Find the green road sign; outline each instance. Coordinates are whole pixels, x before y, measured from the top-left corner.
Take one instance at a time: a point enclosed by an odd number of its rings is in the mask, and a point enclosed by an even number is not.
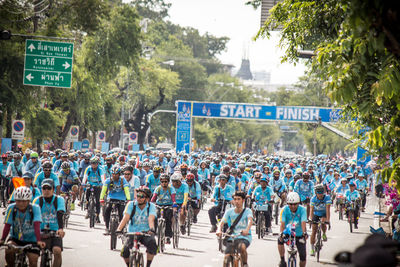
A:
[[[73,43],[56,42],[52,42],[37,40],[26,40],[25,55],[24,77],[23,82],[24,85],[44,86],[53,87],[64,87],[71,88],[73,57]]]

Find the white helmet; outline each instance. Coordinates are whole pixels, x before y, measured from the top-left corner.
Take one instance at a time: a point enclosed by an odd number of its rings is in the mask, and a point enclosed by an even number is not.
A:
[[[290,192],[287,197],[287,204],[295,204],[300,203],[300,197],[298,193],[294,192]]]
[[[179,172],[175,172],[171,177],[171,181],[181,181],[183,178],[181,173]]]
[[[32,193],[31,189],[25,186],[21,186],[16,189],[15,190],[14,195],[14,199],[17,200],[28,200],[30,201],[32,197]]]

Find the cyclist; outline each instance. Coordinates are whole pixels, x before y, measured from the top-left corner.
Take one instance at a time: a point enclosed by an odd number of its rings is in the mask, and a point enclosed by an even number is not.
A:
[[[37,197],[41,195],[41,194],[38,188],[37,188],[32,185],[33,175],[29,172],[27,172],[23,174],[22,177],[24,181],[24,185],[31,190],[32,194],[32,197],[31,202]],[[15,195],[16,189],[14,189],[11,195],[10,202],[11,203],[15,202]]]
[[[304,172],[301,179],[297,181],[294,188],[294,192],[298,193],[300,197],[302,204],[306,206],[307,210],[307,218],[309,218],[310,210],[310,200],[311,198],[314,194],[314,183],[310,180],[310,176],[308,172]]]
[[[316,195],[311,198],[311,210],[310,212],[312,216],[312,232],[310,240],[311,248],[310,255],[315,257],[315,246],[314,248],[316,234],[317,230],[317,225],[319,221],[329,223],[330,219],[330,208],[332,203],[331,199],[329,195],[325,194],[325,187],[321,184],[317,184],[314,189]],[[324,223],[322,226],[322,233],[323,231],[322,237],[323,241],[327,241],[326,230],[326,226]]]
[[[289,184],[289,192],[292,192],[294,189],[294,187],[297,181],[302,178],[302,175],[300,174],[296,174],[293,178],[292,182],[290,183]]]
[[[223,174],[222,173],[219,177],[219,184],[215,186],[211,202],[214,202],[214,206],[208,210],[208,211],[210,222],[212,226],[210,232],[211,233],[212,233],[216,232],[217,228],[217,216],[220,216],[222,211],[225,210],[227,204],[231,202],[232,202],[233,198],[232,197],[235,191],[233,187],[227,184],[227,176]]]
[[[113,166],[113,159],[111,155],[107,155],[105,159],[105,163],[106,163],[104,167],[105,175],[106,175],[105,177],[106,179],[111,177],[111,169]]]
[[[216,158],[214,161],[214,163],[212,163],[210,167],[211,179],[211,184],[214,184],[214,181],[215,177],[219,175],[220,173],[220,171],[222,167],[220,163],[220,160]]]
[[[189,205],[192,205],[194,215],[193,218],[193,223],[197,223],[197,216],[200,210],[198,203],[198,202],[201,198],[201,188],[200,184],[196,181],[195,180],[194,176],[190,172],[186,177],[186,182],[189,188],[189,192],[188,201]]]
[[[233,229],[229,229],[235,237],[234,238],[233,242],[229,242],[226,247],[225,254],[225,260],[234,253],[234,248],[237,247],[240,253],[243,267],[248,267],[247,260],[247,250],[252,240],[251,231],[251,227],[253,222],[253,218],[252,211],[248,208],[244,208],[244,203],[246,199],[246,193],[242,191],[237,191],[233,196],[233,202],[235,207],[227,210],[224,215],[219,225],[218,231],[216,232],[217,236],[221,236],[224,224],[228,224],[230,228],[237,218],[241,215],[240,220],[234,225]]]
[[[281,217],[280,222],[281,220],[280,231],[281,233],[278,239],[278,249],[280,257],[280,267],[286,267],[287,265],[285,260],[284,237],[283,231],[285,230],[288,224],[295,224],[296,230],[296,246],[299,254],[300,260],[300,267],[306,267],[306,241],[308,237],[306,229],[307,215],[306,208],[300,205],[300,195],[296,192],[289,192],[287,199],[287,204],[282,210],[280,215]]]
[[[28,187],[20,186],[15,191],[15,203],[9,205],[6,212],[5,223],[0,241],[0,245],[4,244],[7,237],[10,232],[10,238],[8,239],[8,243],[19,246],[24,246],[29,244],[33,244],[33,249],[27,249],[27,255],[29,262],[29,266],[36,267],[40,252],[36,247],[44,248],[46,244],[40,240],[41,212],[39,206],[30,204],[32,197],[32,192]],[[6,249],[5,254],[5,259],[7,263],[7,266],[14,266],[15,256],[15,251],[12,249]]]
[[[154,235],[155,235],[155,228],[156,208],[154,204],[149,202],[151,194],[151,192],[146,186],[141,186],[137,191],[137,201],[131,201],[127,204],[124,212],[124,216],[118,227],[117,232],[121,232],[128,223],[127,233],[148,232],[151,236],[139,236],[138,239],[147,249],[147,262],[146,266],[150,267],[153,259],[157,252],[157,246]],[[129,266],[129,258],[130,254],[129,250],[132,249],[133,243],[133,237],[129,237],[121,251],[121,255],[124,259],[125,263]]]
[[[100,203],[104,206],[104,198],[107,193],[107,205],[104,211],[104,219],[106,227],[105,232],[107,234],[109,234],[109,229],[110,217],[112,209],[112,201],[123,201],[130,200],[131,195],[129,189],[129,185],[125,178],[121,177],[121,169],[119,165],[115,165],[111,170],[112,177],[107,179],[104,183],[102,189],[100,196]],[[125,205],[121,203],[116,204],[118,211],[119,219],[121,220],[123,216],[123,212],[125,207]]]
[[[175,167],[178,167],[179,163],[177,156],[173,156],[170,161],[169,160],[167,167],[168,165],[168,174],[172,175],[174,173],[175,169]]]
[[[146,186],[152,191],[150,192],[154,192],[155,188],[159,186],[160,184],[160,174],[162,171],[162,167],[160,166],[154,166],[153,171],[152,173],[147,175],[146,182]]]
[[[66,233],[63,231],[64,223],[63,218],[65,211],[65,202],[63,198],[54,194],[54,184],[53,180],[49,179],[45,179],[42,184],[42,191],[43,195],[39,197],[35,198],[32,204],[36,204],[41,208],[42,222],[40,227],[41,231],[48,230],[56,232],[57,236],[53,237],[43,238],[42,241],[46,243],[46,247],[52,251],[54,258],[53,266],[57,267],[61,266],[62,260],[62,256],[63,244],[62,239]]]
[[[180,165],[180,171],[183,177],[184,178],[185,178],[188,172],[188,165],[185,163],[184,163]]]
[[[100,161],[98,157],[93,157],[90,161],[91,165],[86,170],[83,178],[82,185],[84,185],[88,184],[93,187],[95,196],[96,208],[96,219],[97,223],[100,223],[100,216],[99,218],[100,210],[100,199],[101,187],[103,183],[105,180],[105,176],[102,169],[98,166]],[[86,200],[89,201],[90,195],[90,190],[86,190]],[[87,220],[89,217],[89,213],[87,213],[85,217]]]
[[[87,153],[83,154],[83,160],[80,161],[79,171],[78,171],[80,180],[83,180],[84,174],[87,168],[91,166],[90,161],[91,155],[88,151]]]
[[[128,183],[129,184],[130,198],[131,200],[136,199],[136,191],[140,186],[140,180],[138,176],[133,175],[134,168],[130,165],[125,165],[121,170],[123,173],[124,177]]]
[[[53,167],[53,172],[57,174],[61,169],[61,167],[62,163],[66,162],[70,164],[73,169],[73,165],[68,159],[68,153],[66,152],[62,152],[60,155],[60,159],[56,160]]]
[[[60,193],[60,185],[59,180],[57,176],[52,170],[53,165],[49,162],[51,161],[44,161],[42,167],[42,171],[39,172],[36,176],[33,183],[40,191],[41,189],[41,185],[44,179],[52,179],[54,183],[54,185],[56,189],[56,194],[59,195]]]
[[[271,179],[271,185],[270,185],[273,189],[274,193],[281,199],[280,208],[282,208],[285,203],[287,194],[287,190],[286,185],[283,179],[281,178],[280,177],[280,171],[278,170],[274,170],[273,173],[273,179]]]
[[[38,159],[38,153],[36,152],[32,152],[30,155],[30,159],[26,162],[24,170],[24,172],[30,172],[34,175],[35,175],[37,171],[40,167],[41,164],[39,160]]]
[[[75,203],[76,197],[79,192],[78,186],[80,183],[80,181],[77,174],[74,169],[71,169],[71,165],[67,162],[63,162],[61,165],[61,169],[58,174],[58,178],[62,185],[61,188],[61,192],[66,193],[68,193],[72,191],[72,197],[71,210],[75,210]]]
[[[360,208],[359,203],[361,199],[361,197],[359,193],[356,189],[356,184],[352,181],[349,186],[350,188],[350,189],[346,191],[345,195],[347,203],[348,204],[353,201],[356,203],[354,213],[355,214],[354,219],[354,228],[357,229],[358,229],[358,222],[359,206]]]
[[[263,177],[260,181],[260,185],[256,187],[253,193],[252,197],[257,205],[269,205],[268,212],[264,212],[265,218],[265,226],[268,232],[272,234],[271,221],[271,215],[270,211],[272,210],[270,205],[269,202],[273,201],[274,197],[274,193],[271,187],[268,186],[268,182],[269,182],[267,178]],[[258,212],[260,212],[256,210],[255,215],[256,218],[258,218]]]
[[[180,223],[180,229],[183,236],[186,232],[185,223],[185,213],[188,197],[189,192],[189,188],[187,184],[181,182],[183,178],[181,174],[178,171],[171,176],[171,179],[172,185],[176,193],[176,202],[177,204],[180,208],[180,217],[179,215]]]
[[[251,182],[250,183],[247,193],[247,197],[249,198],[252,194],[256,187],[260,185],[260,181],[262,176],[262,173],[260,171],[256,171],[253,176],[254,176]]]
[[[366,199],[367,192],[369,187],[367,180],[364,179],[364,174],[361,172],[360,172],[356,181],[355,182],[357,189],[360,193],[361,199],[361,208],[363,212],[365,211]]]
[[[286,185],[288,185],[292,182],[294,178],[293,175],[293,171],[291,169],[287,169],[285,172],[285,174],[284,181]]]
[[[23,172],[24,168],[24,164],[21,161],[21,155],[18,153],[14,153],[13,156],[14,161],[9,164],[7,169],[6,176],[10,178],[17,177],[22,177]]]
[[[228,180],[227,183],[229,185],[233,187],[234,189],[236,186],[236,182],[234,177],[230,175],[230,167],[227,165],[225,165],[222,169],[222,174],[226,176]],[[215,178],[215,183],[216,185],[219,181],[219,177],[221,174]]]
[[[337,213],[339,204],[338,205],[338,200],[337,196],[340,195],[345,196],[346,192],[351,189],[347,183],[347,179],[342,177],[340,185],[335,188],[336,204],[336,206],[335,213],[336,211]]]
[[[169,174],[161,174],[160,179],[161,185],[154,190],[151,202],[155,203],[160,206],[165,206],[169,207],[172,206],[173,210],[167,209],[164,210],[164,215],[166,224],[165,235],[167,238],[165,243],[170,244],[170,239],[173,235],[172,228],[172,222],[173,212],[176,212],[177,205],[175,200],[176,195],[175,188],[169,185],[170,179]],[[160,214],[160,210],[161,209],[157,208],[157,218]]]

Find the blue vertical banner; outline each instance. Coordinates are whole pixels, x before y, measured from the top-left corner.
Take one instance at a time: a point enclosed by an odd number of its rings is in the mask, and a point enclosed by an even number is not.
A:
[[[176,136],[176,151],[179,152],[183,151],[190,154],[191,132],[192,120],[193,102],[185,102],[177,101],[177,113]]]
[[[102,152],[107,153],[109,152],[109,148],[110,144],[107,142],[102,142],[101,151]]]
[[[12,149],[12,139],[10,138],[2,138],[1,147],[1,154],[3,154],[7,152],[7,151],[11,151]]]
[[[82,142],[73,142],[73,148],[75,151],[83,149],[82,148]]]
[[[357,166],[365,167],[371,159],[371,155],[367,155],[367,150],[364,149],[360,147],[357,147]]]

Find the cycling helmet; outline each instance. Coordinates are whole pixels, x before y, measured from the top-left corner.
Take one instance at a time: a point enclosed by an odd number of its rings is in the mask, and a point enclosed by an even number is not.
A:
[[[325,191],[325,189],[323,185],[321,184],[317,184],[314,188],[316,194],[323,194]]]
[[[254,175],[255,178],[260,178],[262,175],[262,173],[260,172],[255,172]]]
[[[121,161],[126,162],[126,157],[122,155],[118,158],[118,161]]]
[[[357,185],[353,182],[355,181],[351,181],[349,184],[349,186],[355,186]]]
[[[191,180],[191,181],[195,179],[195,177],[193,173],[188,173],[186,177],[186,180]]]
[[[160,178],[160,182],[161,180],[165,180],[170,181],[170,176],[167,174],[161,174]]]
[[[185,164],[181,164],[180,166],[180,169],[188,169],[188,165],[184,163]]]
[[[294,180],[297,180],[302,178],[300,174],[297,174],[294,176]]]
[[[63,162],[61,165],[61,169],[70,169],[70,165],[69,162]]]
[[[137,190],[137,192],[141,192],[145,194],[147,197],[148,198],[152,197],[151,196],[151,192],[149,188],[145,186],[140,186]]]
[[[14,159],[20,159],[21,158],[21,154],[19,153],[14,153],[13,156]]]
[[[143,167],[150,167],[151,166],[149,162],[144,162],[143,165]]]
[[[32,197],[32,193],[31,189],[25,186],[21,186],[16,189],[15,188],[14,194],[14,198],[16,201],[19,200],[25,200],[30,201]]]
[[[160,166],[154,166],[153,168],[153,172],[162,172],[162,169],[164,169]]]
[[[232,168],[234,169],[231,170],[231,174],[237,174],[241,171],[238,169]]]
[[[341,181],[342,182],[346,182],[347,184],[347,179],[346,178],[342,178]]]
[[[25,172],[22,176],[22,178],[34,179],[34,177],[32,173],[30,172]]]
[[[224,174],[220,174],[219,176],[219,180],[226,180],[229,178]]]
[[[94,157],[90,160],[91,165],[92,164],[99,164],[100,163],[100,159],[96,156]]]
[[[306,179],[310,178],[310,174],[308,172],[304,172],[302,175],[303,178],[308,178]]]
[[[60,155],[60,157],[68,157],[68,153],[66,152],[62,152]]]
[[[279,169],[275,169],[273,172],[273,174],[277,174],[276,173],[280,174],[280,173]]]
[[[49,161],[47,161],[43,163],[42,168],[45,169],[51,169],[53,166],[51,162]]]
[[[171,181],[181,181],[183,177],[182,176],[179,172],[174,173],[171,177]],[[160,179],[161,181],[161,178]]]
[[[37,152],[33,152],[30,154],[30,158],[38,158],[38,153]]]
[[[290,192],[287,197],[287,204],[295,204],[300,203],[300,197],[298,193],[296,192]]]
[[[290,169],[289,169],[285,171],[285,175],[289,174],[292,175],[293,175],[293,171]]]
[[[86,159],[90,159],[91,158],[91,154],[88,152],[84,154],[84,158]]]
[[[230,173],[230,167],[227,165],[225,165],[222,170],[224,173]]]
[[[244,171],[245,167],[245,165],[243,164],[239,164],[238,166],[238,170],[239,169],[242,171]]]
[[[117,165],[114,165],[111,169],[111,174],[119,174],[121,172],[121,168]]]
[[[264,178],[261,178],[260,182],[267,182],[268,184],[268,181],[266,177],[262,177]]]
[[[128,171],[132,173],[133,173],[134,168],[130,165],[126,164],[127,165],[122,166],[121,171],[123,172]]]
[[[198,169],[196,166],[190,166],[189,169],[190,172],[194,174],[197,173]]]

